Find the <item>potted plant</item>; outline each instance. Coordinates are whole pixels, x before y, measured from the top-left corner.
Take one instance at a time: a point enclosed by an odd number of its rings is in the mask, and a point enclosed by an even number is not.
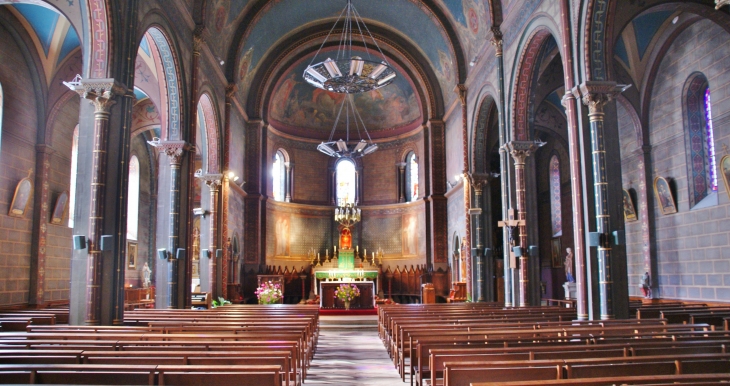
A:
[[[357,286],[353,284],[341,284],[335,291],[335,297],[343,301],[345,305],[345,309],[349,310],[350,306],[350,302],[359,296],[360,292]]]
[[[261,285],[255,292],[258,299],[259,304],[275,304],[280,302],[283,296],[280,284],[275,284],[269,281],[261,284]]]

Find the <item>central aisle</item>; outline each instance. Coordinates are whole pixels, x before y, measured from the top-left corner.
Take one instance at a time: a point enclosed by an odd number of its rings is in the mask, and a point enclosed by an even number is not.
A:
[[[320,316],[320,332],[317,350],[306,378],[304,384],[308,386],[331,385],[390,386],[403,384],[378,335],[377,328],[377,316],[337,317]]]

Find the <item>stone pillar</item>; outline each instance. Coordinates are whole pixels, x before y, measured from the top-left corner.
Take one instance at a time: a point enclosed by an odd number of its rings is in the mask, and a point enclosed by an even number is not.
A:
[[[244,264],[261,264],[260,260],[264,253],[263,248],[263,243],[265,219],[261,218],[265,215],[264,200],[265,200],[262,182],[262,164],[264,155],[262,153],[264,148],[266,131],[263,121],[259,120],[252,120],[247,123],[246,138],[246,161],[245,165],[246,187],[247,194],[244,198],[244,235]]]
[[[658,293],[657,266],[657,262],[655,256],[654,240],[655,220],[656,222],[654,211],[649,209],[654,207],[654,195],[649,191],[653,185],[652,175],[648,171],[653,169],[652,151],[652,147],[648,145],[644,145],[638,151],[640,156],[639,169],[642,178],[639,183],[638,200],[638,206],[637,211],[641,222],[642,234],[642,247],[644,266],[644,271],[649,273],[650,279],[651,297],[655,298]]]
[[[54,152],[47,144],[38,144],[36,147],[36,158],[34,190],[33,230],[32,234],[34,238],[37,238],[37,242],[32,243],[31,248],[30,278],[29,289],[29,304],[39,306],[44,305],[45,271],[47,232],[47,224],[51,209],[49,207],[49,183],[50,155]]]
[[[180,201],[181,169],[182,162],[186,151],[189,147],[188,143],[184,141],[166,141],[154,142],[150,141],[149,143],[167,156],[170,163],[170,184],[168,196],[169,208],[169,215],[167,251],[168,255],[167,274],[168,283],[167,284],[168,292],[166,308],[178,308],[178,264],[176,252],[179,245]]]
[[[507,153],[505,147],[509,137],[507,130],[503,112],[505,109],[505,92],[504,69],[503,46],[503,35],[498,25],[491,28],[493,36],[490,42],[495,48],[495,54],[497,61],[498,85],[497,84],[498,100],[499,140],[500,166],[502,209],[502,218],[506,220],[508,217],[508,210],[512,207],[510,190],[511,192],[510,170]],[[510,266],[510,242],[508,232],[503,232],[504,284],[504,299],[506,307],[512,307],[514,303],[513,299],[514,297],[512,276],[512,272]]]
[[[590,81],[580,85],[580,91],[584,104],[588,106],[591,134],[591,140],[593,159],[593,166],[596,220],[596,231],[601,234],[601,242],[597,249],[599,282],[600,312],[601,320],[614,319],[613,300],[613,280],[611,274],[611,245],[609,235],[611,227],[608,200],[608,187],[606,165],[606,157],[604,133],[604,105],[625,89],[614,82]]]
[[[571,198],[573,229],[576,293],[576,308],[578,320],[588,320],[586,281],[586,266],[585,229],[583,205],[583,183],[581,169],[580,142],[577,112],[577,98],[569,92],[563,96],[562,103],[566,110],[568,133],[572,197]]]
[[[514,161],[515,174],[516,207],[518,216],[519,244],[523,252],[520,257],[519,278],[519,303],[520,307],[526,307],[530,305],[528,297],[529,276],[528,265],[527,217],[527,213],[524,170],[526,158],[533,153],[540,145],[532,141],[510,141],[506,145]]]
[[[89,80],[82,80],[78,84],[69,86],[83,98],[90,100],[94,107],[94,132],[92,166],[92,180],[90,190],[90,202],[89,225],[87,275],[85,321],[85,325],[99,325],[101,321],[101,289],[102,267],[102,252],[100,248],[100,242],[103,229],[103,216],[106,187],[107,135],[108,137],[110,109],[117,102],[113,99],[118,95],[124,94],[126,87],[113,79],[93,79]]]
[[[294,163],[290,161],[284,163],[285,169],[285,202],[291,202],[292,174]]]
[[[470,209],[469,214],[475,217],[472,223],[473,233],[475,236],[475,248],[472,249],[472,254],[475,258],[476,274],[476,284],[475,288],[476,296],[474,301],[482,302],[486,301],[485,296],[485,285],[491,285],[491,275],[487,276],[487,271],[491,272],[491,267],[485,268],[486,259],[484,246],[482,220],[481,222],[483,195],[483,189],[488,186],[488,176],[483,174],[475,174],[471,176],[471,184],[474,189],[474,207]]]
[[[466,259],[466,274],[465,272],[466,283],[467,299],[472,299],[473,285],[473,272],[471,252],[471,217],[468,215],[471,208],[471,192],[469,174],[469,151],[468,140],[469,136],[468,131],[467,112],[467,87],[462,84],[458,84],[455,90],[458,94],[461,106],[462,120],[462,141],[463,169],[462,173],[463,183],[463,190],[465,221],[465,235],[463,239],[465,256],[462,257]]]
[[[426,172],[426,190],[427,211],[426,215],[427,221],[427,267],[434,263],[448,263],[447,200],[445,196],[446,188],[446,182],[445,125],[443,121],[431,119],[428,123],[428,130],[427,141],[424,145],[426,152],[426,159],[424,163],[428,168]]]
[[[209,243],[210,259],[208,260],[209,266],[209,289],[215,299],[222,294],[219,287],[218,274],[218,258],[216,254],[218,235],[218,229],[217,224],[219,220],[218,213],[218,208],[219,194],[223,178],[223,174],[204,174],[199,177],[209,188],[210,192],[209,213]]]

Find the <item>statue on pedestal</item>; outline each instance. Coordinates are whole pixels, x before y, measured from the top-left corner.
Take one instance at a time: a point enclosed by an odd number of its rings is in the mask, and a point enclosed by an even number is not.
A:
[[[150,276],[151,278],[151,270],[147,262],[145,262],[142,270],[143,276],[143,288],[149,288],[151,283]]]
[[[564,267],[566,279],[567,282],[571,283],[575,282],[575,280],[573,274],[573,253],[571,248],[566,248],[566,252],[567,254],[564,261]]]
[[[650,276],[649,276],[648,272],[645,272],[641,278],[640,281],[639,286],[644,296],[644,298],[651,298]]]

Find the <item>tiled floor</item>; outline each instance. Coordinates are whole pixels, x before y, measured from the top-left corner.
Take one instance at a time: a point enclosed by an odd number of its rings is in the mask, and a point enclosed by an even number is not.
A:
[[[321,328],[317,350],[304,383],[307,386],[329,385],[388,386],[403,385],[396,370],[387,354],[382,342],[379,338],[376,328],[363,328],[333,329]]]

